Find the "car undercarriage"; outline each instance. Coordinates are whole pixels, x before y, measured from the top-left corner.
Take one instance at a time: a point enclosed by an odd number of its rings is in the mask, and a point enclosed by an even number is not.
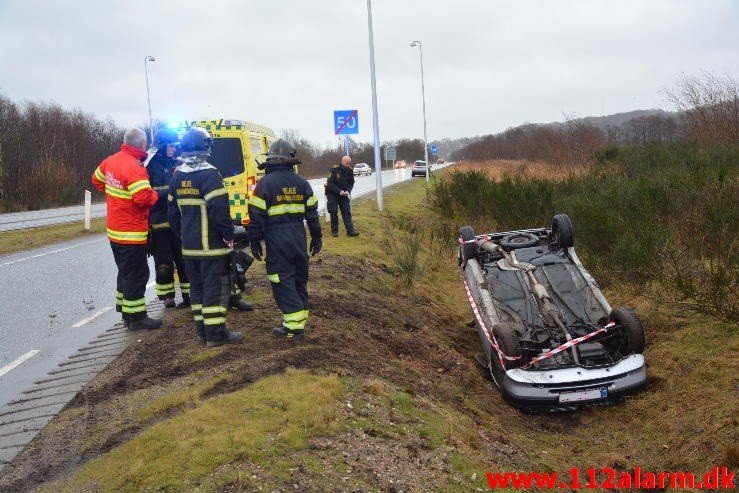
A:
[[[572,225],[567,215],[555,215],[551,228],[538,228],[477,235],[468,225],[460,229],[459,261],[468,298],[475,317],[475,323],[484,351],[478,361],[489,373],[507,400],[522,408],[560,410],[573,409],[582,405],[617,401],[646,385],[646,369],[642,354],[645,344],[644,331],[637,315],[627,307],[611,308],[594,279],[583,266],[574,249]]]

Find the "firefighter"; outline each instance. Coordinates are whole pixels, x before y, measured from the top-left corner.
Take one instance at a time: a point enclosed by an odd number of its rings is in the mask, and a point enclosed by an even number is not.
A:
[[[147,258],[147,242],[150,209],[157,201],[159,195],[151,188],[146,170],[141,162],[146,156],[147,140],[146,133],[142,129],[134,128],[125,132],[120,152],[107,157],[96,169],[92,176],[92,184],[106,195],[107,210],[106,229],[116,265],[118,270],[116,284],[116,310],[122,313],[124,323],[129,330],[155,329],[163,325],[161,320],[148,317],[145,298],[146,284],[149,277],[149,270]]]
[[[348,236],[358,236],[359,234],[353,227],[351,211],[350,195],[355,182],[353,171],[351,167],[351,158],[348,156],[343,156],[340,165],[333,166],[330,171],[326,185],[327,209],[330,215],[332,237],[338,237],[338,212],[340,209],[343,222]]]
[[[305,219],[311,236],[309,251],[312,256],[318,254],[322,247],[322,233],[317,211],[317,198],[306,180],[294,172],[294,166],[301,162],[295,157],[296,151],[289,142],[280,138],[270,146],[265,163],[259,165],[260,169],[265,169],[265,176],[258,181],[253,195],[249,200],[249,216],[251,220],[247,232],[252,254],[258,260],[262,259],[261,239],[264,239],[266,247],[266,268],[274,298],[284,317],[281,326],[272,330],[272,335],[290,338],[302,338],[309,313],[307,284],[309,275],[309,259],[306,249]]]
[[[190,301],[198,339],[207,341],[207,346],[212,347],[244,340],[243,334],[229,330],[226,326],[226,314],[231,288],[229,269],[234,233],[230,217],[228,196],[222,177],[216,168],[207,161],[213,142],[208,132],[201,128],[193,127],[183,137],[181,143],[181,163],[170,184],[168,198],[168,217],[172,229],[181,239],[185,266],[191,286]]]
[[[167,215],[167,198],[170,182],[178,162],[174,157],[179,140],[179,136],[173,129],[162,129],[156,132],[154,139],[154,145],[157,149],[156,154],[152,157],[147,166],[151,186],[157,192],[159,199],[151,210],[150,217],[150,250],[154,258],[155,272],[155,292],[166,308],[175,308],[175,291],[174,274],[176,269],[183,301],[179,306],[183,307],[190,306],[190,285],[187,278],[181,246],[179,240],[170,227]]]

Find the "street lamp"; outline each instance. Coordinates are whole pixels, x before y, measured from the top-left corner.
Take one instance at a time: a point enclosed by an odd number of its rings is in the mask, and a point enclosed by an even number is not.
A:
[[[148,69],[147,62],[151,61],[152,62],[156,61],[155,57],[151,56],[145,56],[145,70],[146,78],[147,98],[149,119],[149,132],[150,140],[149,139],[150,146],[153,142],[153,130],[151,112],[150,96],[149,92]]]
[[[426,164],[426,180],[429,181],[429,168],[428,153],[427,130],[426,116],[425,93],[423,63],[422,44],[420,40],[415,40],[410,43],[410,47],[414,47],[417,45],[419,48],[421,73],[422,95],[423,118],[424,128],[424,156]]]
[[[373,125],[374,151],[374,161],[376,174],[377,208],[380,213],[383,209],[382,182],[382,173],[380,157],[379,122],[378,121],[377,96],[375,70],[374,53],[373,30],[371,0],[367,0],[368,24],[369,46],[371,81],[372,97]]]

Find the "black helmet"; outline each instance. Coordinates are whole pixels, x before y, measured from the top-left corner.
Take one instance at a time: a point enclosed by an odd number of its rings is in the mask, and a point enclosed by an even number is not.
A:
[[[213,144],[213,140],[207,131],[199,127],[192,127],[183,135],[181,142],[181,149],[183,153],[190,152],[196,152],[209,153]]]
[[[296,149],[287,141],[283,139],[279,139],[270,145],[267,155],[267,161],[280,160],[286,160],[295,158],[296,153]]]
[[[171,129],[165,128],[157,131],[154,137],[154,145],[157,149],[161,150],[165,149],[168,144],[175,144],[179,142],[179,136],[175,131]]]

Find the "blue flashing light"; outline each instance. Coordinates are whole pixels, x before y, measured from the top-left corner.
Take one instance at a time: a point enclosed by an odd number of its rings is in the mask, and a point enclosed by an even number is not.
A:
[[[170,129],[178,129],[182,127],[181,123],[176,121],[172,121],[174,122],[170,122],[165,126]]]

